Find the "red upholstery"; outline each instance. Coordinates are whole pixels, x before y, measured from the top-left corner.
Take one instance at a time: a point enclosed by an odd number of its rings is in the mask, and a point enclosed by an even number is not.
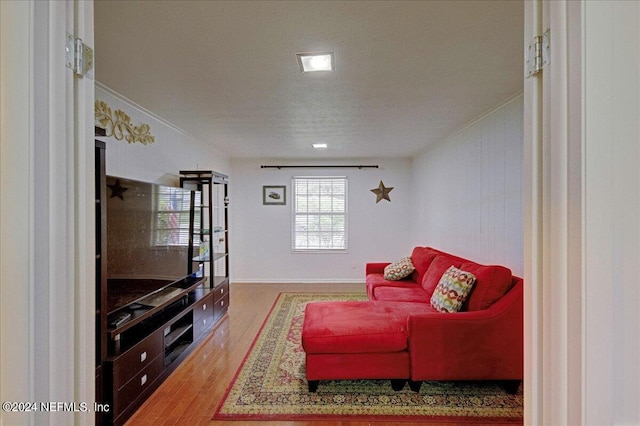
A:
[[[400,352],[349,354],[320,354],[306,353],[306,377],[308,381],[317,380],[338,380],[361,379],[406,379],[410,377],[409,353],[405,351]]]
[[[380,286],[391,287],[411,287],[418,286],[422,283],[423,277],[439,251],[428,247],[415,247],[412,252],[411,259],[416,269],[410,276],[405,279],[396,281],[392,281],[384,279],[384,268],[392,262],[387,262],[367,263],[365,267],[366,281],[366,289],[368,297],[372,300],[379,300],[375,295],[375,289]],[[392,300],[416,300],[413,296],[409,299],[398,299],[396,295]]]
[[[412,252],[411,259],[416,269],[413,274],[412,278],[414,282],[421,283],[424,275],[430,266],[437,254],[436,250],[426,247],[415,247]]]
[[[413,284],[408,284],[403,287],[379,286],[375,287],[373,291],[373,297],[369,296],[372,300],[399,302],[419,302],[424,303],[426,296],[425,290],[420,286]]]
[[[416,247],[411,256],[417,271],[408,280],[388,281],[382,277],[384,267],[390,263],[371,263],[366,266],[367,293],[370,301],[346,302],[320,302],[307,304],[302,337],[307,363],[307,379],[311,381],[334,379],[384,378],[409,379],[418,382],[424,380],[521,380],[523,375],[523,280],[512,276],[510,270],[501,266],[479,264],[432,248]],[[443,272],[452,265],[472,273],[478,279],[461,313],[440,313],[431,307],[430,298]]]
[[[511,271],[507,268],[495,265],[487,266],[477,264],[473,262],[466,262],[460,266],[461,269],[470,272],[475,275],[476,279],[474,286],[465,303],[463,310],[473,311],[487,309],[503,296],[510,289],[513,284]]]
[[[318,302],[310,303],[306,306],[302,337],[302,343],[305,351],[312,353],[377,353],[402,351],[407,350],[406,315],[404,311],[396,309],[393,304],[382,302],[354,301],[337,302]]]
[[[425,292],[426,301],[429,301],[442,276],[450,266],[459,267],[462,262],[456,260],[450,257],[442,255],[436,255],[436,256],[424,275],[421,285]]]
[[[367,275],[367,284],[366,288],[368,297],[372,300],[377,300],[373,297],[376,288],[381,287],[420,287],[417,283],[412,281],[409,279],[405,280],[391,281],[384,279],[383,272],[378,273],[371,273]]]
[[[521,380],[523,376],[523,280],[514,277],[512,289],[488,309],[470,312],[412,314],[408,316],[409,352],[411,361],[411,379],[416,381],[425,380],[467,380],[488,379]]]
[[[411,255],[416,271],[407,280],[393,281],[385,280],[383,276],[384,267],[390,263],[370,263],[365,266],[367,294],[370,300],[389,301],[406,301],[430,303],[431,296],[444,272],[452,265],[466,271],[473,273],[477,279],[473,289],[463,306],[462,311],[486,309],[506,293],[512,287],[512,275],[510,269],[496,265],[484,265],[429,247],[415,247]],[[420,291],[416,286],[421,286],[424,291]]]
[[[409,314],[421,314],[436,311],[425,303],[404,303],[361,301],[342,301],[340,302],[313,302],[306,305],[302,336],[302,345],[306,354],[306,380],[367,379],[408,379],[410,375],[410,368],[408,348],[407,319]]]

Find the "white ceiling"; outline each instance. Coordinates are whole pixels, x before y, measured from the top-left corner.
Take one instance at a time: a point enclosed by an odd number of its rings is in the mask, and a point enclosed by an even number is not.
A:
[[[429,144],[441,140],[523,89],[523,1],[230,1],[115,1],[99,0],[95,2],[95,22],[96,80],[195,136],[222,149],[232,157],[309,158],[411,157]],[[295,53],[333,50],[337,69],[331,73],[300,73]],[[328,142],[329,149],[316,152],[310,147],[312,142]]]

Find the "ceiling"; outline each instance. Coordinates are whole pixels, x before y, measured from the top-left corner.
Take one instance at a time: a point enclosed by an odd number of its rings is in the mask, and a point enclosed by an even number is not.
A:
[[[207,143],[212,143],[231,157],[258,157],[287,159],[409,157],[444,138],[523,90],[523,1],[181,1],[127,1],[97,0],[94,4],[95,22],[96,80]],[[295,53],[333,50],[337,67],[334,72],[300,73]],[[327,142],[328,150],[313,151],[311,143]]]

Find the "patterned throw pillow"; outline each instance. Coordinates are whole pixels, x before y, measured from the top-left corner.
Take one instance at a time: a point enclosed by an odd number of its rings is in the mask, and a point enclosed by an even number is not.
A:
[[[389,265],[384,268],[384,278],[387,280],[399,280],[404,278],[410,275],[415,269],[410,257],[405,257]]]
[[[441,312],[445,312],[450,313],[459,311],[468,294],[469,294],[476,280],[475,276],[469,272],[463,271],[451,265],[442,276],[437,286],[434,291],[430,301],[433,308]]]

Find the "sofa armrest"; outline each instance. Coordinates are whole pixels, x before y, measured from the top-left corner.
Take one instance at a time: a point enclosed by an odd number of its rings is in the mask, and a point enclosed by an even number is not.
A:
[[[523,379],[523,310],[522,281],[488,309],[470,312],[444,313],[433,312],[409,315],[407,323],[412,380],[469,380],[492,379]]]
[[[384,273],[384,268],[392,263],[390,262],[378,262],[374,263],[366,263],[365,268],[365,276],[372,273],[377,273],[381,274]]]

